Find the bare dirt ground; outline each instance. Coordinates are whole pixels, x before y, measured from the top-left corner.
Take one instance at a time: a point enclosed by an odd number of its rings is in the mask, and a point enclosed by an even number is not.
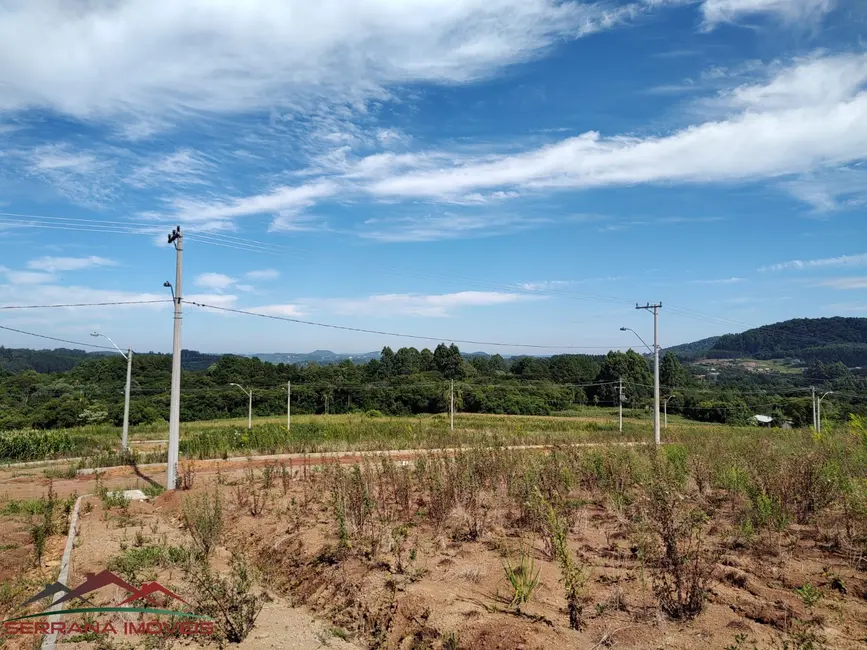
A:
[[[493,494],[483,502],[484,530],[477,536],[466,535],[468,514],[457,508],[437,527],[422,516],[432,505],[420,491],[411,494],[411,514],[372,534],[345,539],[331,506],[326,473],[296,464],[287,480],[263,488],[260,465],[197,463],[193,489],[163,494],[149,502],[131,502],[127,511],[105,508],[96,497],[82,514],[81,531],[73,556],[70,584],[79,584],[87,573],[100,571],[125,549],[152,544],[182,544],[187,537],[180,520],[183,500],[195,494],[222,492],[228,527],[215,560],[225,568],[230,548],[238,551],[261,571],[263,585],[270,596],[251,634],[238,647],[247,649],[384,647],[388,648],[559,649],[588,648],[771,650],[784,648],[846,650],[867,647],[867,573],[834,550],[820,526],[789,526],[784,533],[764,536],[749,549],[730,541],[725,506],[719,504],[707,538],[718,554],[705,610],[693,620],[675,621],[661,613],[653,594],[651,569],[639,555],[620,510],[591,489],[575,496],[581,502],[569,532],[569,546],[587,571],[581,630],[569,629],[560,571],[538,536],[521,525]],[[20,584],[32,591],[54,578],[64,539],[50,537],[42,566],[33,568],[26,516],[1,516],[0,529],[0,582]],[[539,572],[539,586],[519,612],[512,606],[503,566],[524,552]],[[42,497],[49,485],[41,470],[0,473],[0,500]],[[106,473],[100,480],[111,490],[162,482],[164,470],[142,471],[139,477],[125,468]],[[58,497],[95,491],[95,476],[53,480]],[[102,646],[104,640],[94,639],[62,644],[64,648],[145,647],[139,638]],[[183,589],[173,569],[156,568],[139,576]],[[264,511],[253,516],[242,498],[254,490],[265,494]],[[820,595],[811,603],[795,590],[814,584]],[[34,647],[19,639],[7,639],[4,646],[18,650]],[[99,598],[116,603],[120,594],[107,587]],[[180,647],[203,647],[188,640],[180,640]]]

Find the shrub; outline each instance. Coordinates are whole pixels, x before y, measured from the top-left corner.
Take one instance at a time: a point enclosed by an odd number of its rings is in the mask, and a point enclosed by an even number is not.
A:
[[[567,544],[568,523],[548,502],[548,523],[555,555],[561,572],[561,581],[564,587],[571,629],[579,630],[582,628],[583,601],[587,576],[586,572],[576,561]]]
[[[686,508],[687,498],[671,484],[677,481],[668,474],[654,455],[654,477],[647,488],[646,501],[646,515],[653,530],[661,541],[662,551],[657,560],[654,576],[654,591],[661,609],[673,619],[692,619],[701,612],[710,583],[714,562],[704,547],[704,536],[703,527],[706,517],[702,511]]]
[[[222,502],[219,489],[215,489],[213,497],[206,493],[184,499],[182,516],[185,525],[198,551],[207,556],[220,541],[223,530],[224,522]]]
[[[252,629],[267,597],[264,592],[254,593],[253,588],[254,581],[250,569],[243,558],[237,553],[232,553],[230,574],[225,577],[221,576],[212,569],[204,555],[188,561],[185,567],[185,576],[192,589],[192,599],[198,611],[214,619],[222,636],[230,643],[239,643],[244,640]]]

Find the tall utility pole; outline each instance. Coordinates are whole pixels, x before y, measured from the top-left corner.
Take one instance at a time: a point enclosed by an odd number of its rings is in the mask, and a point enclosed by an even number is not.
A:
[[[328,394],[326,393],[324,397],[325,399],[325,407],[324,414],[327,415],[328,413]]]
[[[287,430],[291,430],[291,381],[287,381]]]
[[[622,377],[619,377],[619,388],[618,392],[619,398],[619,431],[622,435],[623,427],[623,419],[622,415],[623,407],[623,396]]]
[[[811,387],[812,406],[813,428],[814,431],[818,432],[817,406],[816,398],[816,394],[815,387]]]
[[[654,436],[656,445],[661,444],[660,420],[660,396],[659,373],[659,354],[658,331],[658,311],[662,307],[662,303],[652,305],[648,303],[644,306],[636,305],[636,309],[644,309],[652,312],[654,317],[654,416]]]
[[[450,430],[453,431],[454,429],[454,380],[450,380]]]
[[[126,452],[128,449],[129,414],[130,402],[132,359],[133,351],[129,348],[126,354],[115,344],[111,338],[104,334],[97,332],[92,332],[90,336],[106,338],[125,359],[127,362],[127,368],[125,390],[124,414],[122,436],[122,449]]]
[[[179,454],[179,423],[180,401],[181,365],[182,290],[183,236],[179,225],[168,237],[168,244],[174,244],[176,251],[176,273],[173,291],[174,313],[173,346],[170,409],[168,459],[166,482],[166,490],[173,490],[176,486],[177,467]],[[165,283],[170,287],[171,283]]]

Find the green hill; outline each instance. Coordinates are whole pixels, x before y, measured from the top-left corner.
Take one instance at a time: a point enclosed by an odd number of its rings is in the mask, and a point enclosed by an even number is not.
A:
[[[867,365],[867,318],[832,317],[812,319],[795,319],[756,328],[737,334],[723,335],[713,344],[704,356],[711,358],[727,358],[748,357],[760,359],[785,358],[797,358],[807,363],[815,361],[826,363],[839,361],[849,366]]]

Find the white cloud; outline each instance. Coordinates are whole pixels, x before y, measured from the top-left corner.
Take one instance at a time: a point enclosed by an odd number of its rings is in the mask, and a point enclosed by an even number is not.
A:
[[[56,279],[55,275],[51,273],[28,271],[15,271],[11,270],[6,272],[6,276],[8,281],[14,284],[24,284],[29,285],[50,283]]]
[[[840,57],[802,59],[781,70],[768,82],[739,89],[739,94],[720,96],[731,116],[683,128],[668,135],[649,137],[620,136],[604,137],[593,131],[527,152],[489,157],[485,160],[454,164],[449,167],[405,172],[378,179],[366,185],[367,190],[381,198],[426,198],[447,200],[486,190],[571,188],[575,189],[642,183],[712,183],[792,177],[822,169],[835,168],[867,157],[867,91],[862,89],[867,55],[845,59],[847,65],[837,68]]]
[[[796,59],[792,65],[785,66],[775,63],[769,69],[777,73],[764,83],[744,84],[733,89],[720,92],[715,100],[733,108],[761,110],[779,110],[794,106],[826,106],[852,98],[862,89],[867,78],[867,56],[859,54],[820,55]]]
[[[218,307],[229,308],[234,307],[238,300],[238,296],[224,293],[203,293],[201,294],[189,294],[183,297],[183,301],[193,303],[193,302],[211,305]]]
[[[27,268],[52,273],[67,271],[74,271],[98,267],[117,266],[117,262],[111,259],[97,256],[79,257],[55,257],[48,256],[30,260],[27,264]]]
[[[867,253],[852,255],[844,255],[836,257],[807,260],[793,260],[762,267],[758,269],[761,272],[771,271],[798,270],[824,268],[862,266],[867,265]]]
[[[448,317],[453,311],[463,307],[473,307],[499,305],[537,298],[526,294],[503,292],[463,291],[449,294],[389,294],[375,295],[362,299],[337,299],[322,301],[322,305],[338,315],[385,317],[403,315],[434,317]]]
[[[448,240],[466,237],[482,237],[517,232],[533,228],[548,222],[548,219],[505,214],[463,215],[447,213],[440,215],[433,215],[422,217],[408,217],[373,219],[366,220],[363,228],[356,232],[360,237],[383,242],[418,242]]]
[[[213,164],[206,160],[202,154],[187,148],[177,150],[177,151],[159,156],[134,169],[126,180],[130,185],[140,188],[163,184],[188,185],[206,184],[205,174],[213,168]]]
[[[465,0],[457,3],[440,0],[331,0],[323,3],[304,0],[227,0],[216,3],[203,0],[119,0],[111,2],[4,3],[0,25],[0,110],[50,109],[85,119],[104,116],[126,115],[134,135],[157,128],[161,120],[183,117],[197,111],[235,112],[281,106],[313,105],[320,97],[335,103],[385,97],[389,86],[416,82],[461,83],[491,75],[508,65],[532,59],[558,40],[575,38],[616,26],[661,3],[654,0],[640,0],[625,6],[552,0]]]
[[[228,200],[222,200],[210,203],[182,198],[174,199],[172,203],[176,213],[168,217],[190,223],[215,222],[226,222],[238,217],[268,214],[276,215],[274,224],[286,225],[288,219],[297,215],[306,208],[311,206],[318,200],[329,197],[337,192],[339,185],[327,179],[300,186],[287,186],[279,187],[268,193]]]
[[[304,315],[305,311],[301,305],[291,304],[274,304],[250,308],[248,311],[268,315],[290,317],[295,317]]]
[[[867,289],[867,277],[846,277],[842,278],[835,278],[819,282],[813,285],[816,287],[830,287],[834,289],[841,290]]]
[[[706,26],[710,28],[720,23],[733,21],[746,16],[758,14],[771,14],[788,23],[793,23],[819,19],[834,7],[834,0],[704,0],[701,8]]]
[[[783,187],[796,198],[813,206],[817,212],[823,213],[860,206],[867,202],[867,171],[856,168],[845,167],[805,175],[799,178],[783,183]]]
[[[694,280],[690,281],[691,283],[698,284],[719,285],[724,284],[731,284],[743,282],[745,278],[735,277],[730,277],[730,278],[707,280]]]
[[[220,293],[230,288],[236,283],[235,279],[224,274],[212,272],[197,275],[193,281],[195,286],[211,290]]]
[[[68,144],[52,144],[37,147],[29,151],[16,152],[26,158],[26,173],[43,179],[49,183],[59,192],[77,203],[92,206],[100,206],[113,196],[113,184],[114,162],[101,159],[92,153],[75,152]],[[2,21],[0,21],[0,31],[2,31]]]
[[[246,273],[245,277],[250,280],[276,280],[280,275],[279,271],[272,269],[262,269],[260,270],[253,270]]]
[[[573,281],[563,280],[551,280],[549,281],[526,282],[518,284],[518,288],[528,291],[541,291],[563,286],[567,286],[574,283]]]

